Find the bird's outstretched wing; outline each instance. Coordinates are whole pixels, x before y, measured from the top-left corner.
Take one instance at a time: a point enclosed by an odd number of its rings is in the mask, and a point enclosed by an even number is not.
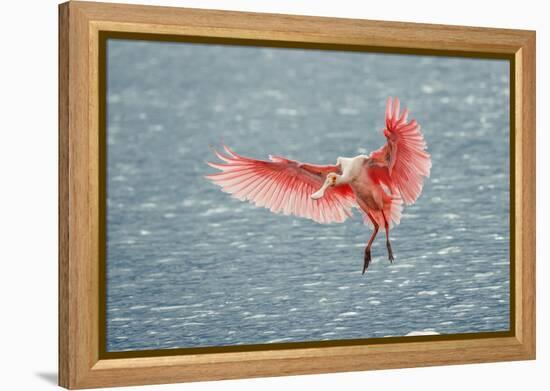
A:
[[[381,183],[388,187],[393,194],[396,190],[406,204],[414,203],[422,191],[424,178],[430,176],[431,159],[426,149],[426,144],[419,125],[414,119],[409,122],[407,118],[408,112],[407,108],[400,114],[400,104],[397,97],[393,102],[391,96],[387,101],[385,117],[386,127],[383,131],[387,141],[385,145],[378,150],[371,153],[370,158],[369,176],[376,182]]]
[[[308,218],[320,223],[342,222],[352,215],[351,209],[356,206],[355,197],[349,184],[328,188],[323,198],[315,200],[309,196],[322,186],[328,173],[340,171],[340,167],[336,165],[316,165],[303,163],[278,156],[270,156],[270,161],[258,160],[238,155],[224,144],[225,155],[217,151],[213,151],[223,163],[217,163],[207,162],[212,167],[222,171],[205,177],[221,187],[223,191],[229,193],[234,197],[243,201],[247,200],[257,206],[269,208],[272,212]]]

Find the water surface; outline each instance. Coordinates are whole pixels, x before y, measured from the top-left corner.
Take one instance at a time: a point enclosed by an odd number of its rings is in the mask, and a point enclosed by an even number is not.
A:
[[[400,336],[421,332],[447,334],[507,330],[509,324],[509,67],[506,61],[298,50],[111,40],[108,44],[107,350],[113,351]],[[321,225],[309,220],[278,215],[231,198],[202,176],[214,171],[204,161],[213,159],[209,146],[218,146],[221,138],[241,154],[261,158],[273,153],[312,163],[334,163],[337,157],[367,153],[383,144],[384,104],[389,95],[398,95],[421,125],[433,160],[432,173],[417,204],[405,208],[401,224],[391,232],[396,263],[389,265],[382,234],[373,247],[374,260],[365,276],[361,276],[363,250],[370,234],[359,215],[343,224]]]

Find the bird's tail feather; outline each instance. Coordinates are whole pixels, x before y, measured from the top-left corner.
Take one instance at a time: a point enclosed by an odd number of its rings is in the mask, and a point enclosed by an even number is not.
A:
[[[374,218],[382,230],[385,229],[384,216],[385,216],[388,221],[390,229],[391,228],[399,224],[402,214],[402,207],[403,203],[402,199],[398,197],[394,197],[389,200],[389,202],[386,202],[384,206],[384,215],[379,210],[370,210],[369,212]],[[373,229],[373,225],[370,219],[366,213],[362,211],[365,224],[366,224]]]

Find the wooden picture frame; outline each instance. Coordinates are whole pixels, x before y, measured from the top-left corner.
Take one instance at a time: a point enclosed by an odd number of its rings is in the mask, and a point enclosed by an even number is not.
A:
[[[531,359],[535,357],[535,32],[530,31],[266,14],[70,1],[59,6],[59,384],[69,389],[319,373]],[[416,54],[509,59],[511,66],[511,213],[511,257],[510,290],[512,315],[510,332],[481,334],[469,337],[463,335],[410,337],[385,341],[373,340],[366,343],[328,344],[313,346],[307,343],[291,346],[263,347],[189,352],[185,354],[125,355],[105,355],[101,348],[105,337],[102,333],[105,316],[101,309],[104,257],[102,217],[104,206],[102,175],[106,165],[101,151],[106,148],[100,131],[105,113],[100,74],[102,35],[106,33],[123,34],[162,35],[166,40],[221,41],[245,41],[253,45],[292,46]]]

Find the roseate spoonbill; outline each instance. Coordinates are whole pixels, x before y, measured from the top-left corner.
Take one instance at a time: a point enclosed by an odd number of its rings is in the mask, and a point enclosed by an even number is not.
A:
[[[389,261],[393,262],[394,258],[389,236],[390,227],[400,223],[402,204],[413,204],[421,194],[425,177],[430,177],[431,159],[418,123],[414,120],[407,121],[408,109],[401,113],[399,100],[388,98],[386,108],[384,133],[386,144],[369,155],[361,155],[350,158],[338,157],[336,165],[319,165],[304,163],[278,156],[270,156],[270,161],[253,159],[239,155],[223,144],[226,155],[214,150],[215,155],[224,163],[207,163],[212,167],[222,171],[205,176],[237,199],[246,200],[260,207],[269,208],[272,212],[308,218],[322,224],[336,222],[340,223],[352,216],[352,208],[357,207],[362,211],[364,222],[374,228],[364,252],[363,275],[371,262],[371,247],[380,227],[384,227]]]

